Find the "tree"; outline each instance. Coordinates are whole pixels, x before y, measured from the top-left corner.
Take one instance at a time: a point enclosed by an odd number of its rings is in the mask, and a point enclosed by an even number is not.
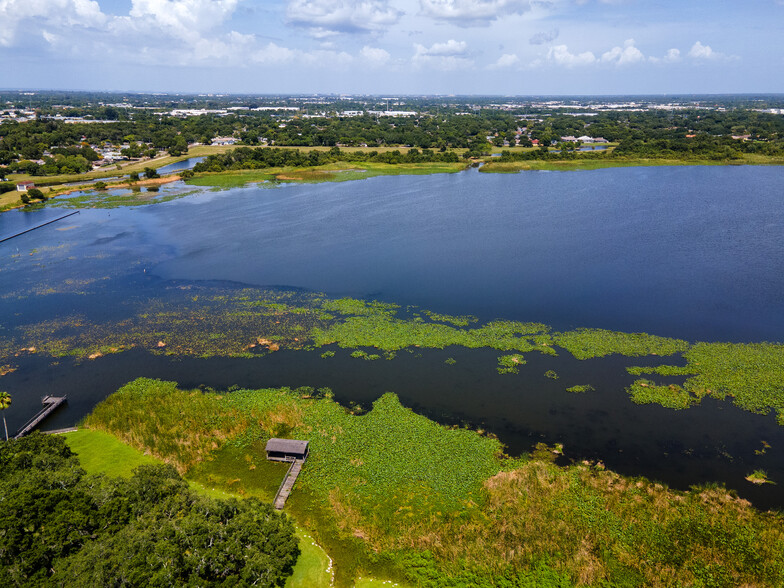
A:
[[[46,200],[46,197],[40,189],[36,188],[32,188],[27,191],[27,195],[31,198],[33,198],[41,200]]]
[[[0,445],[0,497],[0,585],[15,586],[216,586],[250,586],[280,588],[291,574],[299,552],[293,525],[287,518],[256,499],[222,501],[195,494],[172,466],[140,466],[129,479],[110,479],[87,476],[62,436],[35,434]]]
[[[4,411],[6,409],[11,405],[12,400],[10,394],[4,391],[0,391],[0,410]],[[5,434],[6,442],[9,439],[7,425],[5,416],[3,413],[3,419]]]
[[[156,169],[150,167],[146,167],[145,166],[144,171],[145,178],[149,179],[153,179],[158,178],[160,177]]]

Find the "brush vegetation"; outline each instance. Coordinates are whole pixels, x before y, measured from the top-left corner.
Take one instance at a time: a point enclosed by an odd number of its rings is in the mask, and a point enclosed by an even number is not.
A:
[[[347,586],[358,576],[386,577],[422,586],[739,586],[776,586],[784,582],[784,521],[778,513],[761,513],[719,486],[678,492],[641,478],[628,479],[588,462],[561,468],[552,462],[552,451],[542,451],[543,459],[512,459],[505,456],[498,441],[469,430],[443,427],[401,406],[394,394],[381,396],[366,415],[352,415],[325,395],[309,389],[241,390],[224,394],[180,390],[172,383],[141,379],[126,386],[95,409],[85,422],[89,427],[107,430],[137,447],[162,458],[209,486],[252,495],[274,492],[285,468],[259,473],[265,440],[273,435],[310,440],[311,453],[286,507],[300,523],[309,528],[335,561],[337,585]]]

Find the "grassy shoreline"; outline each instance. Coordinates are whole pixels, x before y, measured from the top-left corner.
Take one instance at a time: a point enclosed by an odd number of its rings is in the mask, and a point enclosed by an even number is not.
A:
[[[324,166],[297,168],[272,168],[257,170],[235,170],[198,174],[187,181],[187,185],[227,189],[262,182],[276,182],[317,183],[329,181],[348,181],[384,175],[415,175],[439,173],[453,173],[464,170],[472,162],[448,163],[386,164],[367,162],[338,162]],[[476,159],[473,163],[482,162],[480,173],[517,173],[525,171],[584,171],[623,167],[696,166],[777,165],[784,165],[784,158],[755,155],[746,155],[741,159],[733,160],[634,158],[627,159],[604,157],[596,159],[504,161],[491,157]],[[33,177],[22,175],[9,176],[12,181],[30,180],[38,182],[47,190],[46,195],[53,198],[79,191],[95,189],[90,183],[66,187],[64,184],[110,177],[135,171],[140,172],[146,167],[159,167],[191,158],[224,152],[234,148],[229,146],[200,146],[191,148],[187,155],[175,157],[169,156],[122,165],[120,170],[95,171],[84,174],[67,176]],[[19,199],[17,191],[0,194],[0,212],[25,206]],[[127,188],[132,185],[125,179],[106,183],[109,189]],[[165,177],[161,183],[176,181],[180,177],[174,175]],[[361,151],[361,148],[345,148],[345,151]],[[147,186],[144,180],[132,186]],[[324,151],[329,149],[313,147],[308,149]],[[281,147],[285,149],[302,149],[299,147]],[[400,152],[407,152],[407,148],[400,148]],[[386,148],[381,151],[390,151],[394,148]]]
[[[776,512],[761,513],[721,487],[704,487],[681,493],[646,479],[625,477],[606,470],[600,463],[553,464],[555,450],[541,446],[529,458],[509,459],[501,452],[498,442],[471,430],[443,427],[401,406],[395,395],[386,394],[363,416],[352,415],[330,399],[287,389],[242,390],[226,393],[181,390],[174,383],[139,379],[122,388],[94,410],[85,425],[108,433],[185,471],[186,477],[218,492],[265,497],[279,480],[264,472],[263,442],[272,435],[311,440],[311,454],[285,509],[312,532],[334,561],[337,586],[353,586],[358,578],[382,577],[422,586],[456,585],[493,586],[502,577],[511,585],[536,586],[612,585],[775,586],[784,580],[784,517]]]

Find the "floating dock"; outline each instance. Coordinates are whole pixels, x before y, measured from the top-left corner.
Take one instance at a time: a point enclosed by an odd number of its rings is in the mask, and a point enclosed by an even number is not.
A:
[[[55,396],[45,396],[42,401],[43,408],[33,417],[14,435],[13,439],[18,439],[30,433],[46,418],[60,406],[66,402],[67,398],[66,396],[57,397]]]

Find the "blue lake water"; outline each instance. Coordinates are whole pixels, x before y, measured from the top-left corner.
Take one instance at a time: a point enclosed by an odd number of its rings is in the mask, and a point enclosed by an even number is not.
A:
[[[157,172],[163,175],[187,169],[192,169],[198,163],[204,160],[206,157],[193,157],[158,168],[157,167]]]
[[[332,296],[368,297],[448,313],[544,322],[559,330],[582,326],[646,332],[692,340],[784,341],[784,167],[654,167],[572,172],[528,172],[512,175],[469,172],[428,176],[394,176],[339,183],[204,191],[178,200],[144,207],[82,210],[80,214],[0,244],[0,328],[11,329],[22,323],[73,315],[108,321],[129,298],[153,296],[166,284],[226,282],[320,291]],[[464,422],[496,432],[514,453],[540,441],[565,443],[569,457],[599,459],[623,473],[648,475],[680,487],[713,480],[723,481],[763,505],[784,506],[784,439],[784,431],[771,416],[752,415],[725,403],[707,400],[686,412],[632,404],[623,389],[633,380],[622,368],[641,361],[616,358],[583,362],[566,358],[533,357],[517,377],[495,373],[496,351],[450,349],[378,362],[356,361],[342,351],[332,360],[321,360],[319,352],[284,352],[253,360],[177,359],[132,352],[81,363],[38,356],[0,358],[0,363],[19,366],[0,382],[15,398],[8,412],[9,427],[17,427],[35,410],[41,395],[54,389],[69,393],[69,405],[47,421],[48,429],[73,424],[119,385],[138,376],[170,378],[188,386],[332,386],[339,400],[368,404],[387,390],[397,392],[405,404],[443,422]],[[63,209],[44,209],[0,214],[0,238],[65,214]],[[758,466],[766,469],[779,486],[751,487],[742,477]],[[84,282],[83,292],[47,295],[50,284]],[[597,391],[579,396],[564,392],[565,383],[591,382]],[[775,448],[762,457],[754,453],[763,439]],[[541,376],[549,368],[562,375],[558,383]],[[444,367],[447,355],[459,360],[454,368]]]
[[[585,172],[534,172],[512,175],[483,174],[473,171],[453,175],[381,177],[363,181],[318,185],[292,185],[277,189],[247,188],[209,195],[209,206],[199,197],[137,212],[141,225],[156,227],[148,237],[174,253],[150,269],[162,277],[181,279],[221,279],[261,285],[295,286],[338,295],[367,296],[454,313],[541,321],[559,328],[586,326],[654,333],[696,340],[784,340],[784,199],[781,167],[666,167],[613,169]]]

